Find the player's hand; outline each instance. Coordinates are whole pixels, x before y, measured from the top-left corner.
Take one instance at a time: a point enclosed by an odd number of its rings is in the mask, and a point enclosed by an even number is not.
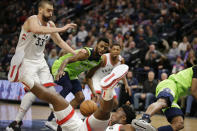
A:
[[[64,31],[65,31],[71,28],[72,29],[74,29],[78,26],[76,24],[72,23],[70,24],[68,24],[63,27],[62,27]]]
[[[65,75],[65,72],[63,71],[59,71],[57,75],[56,76],[56,80],[58,81],[61,77]]]
[[[92,91],[93,98],[97,103],[99,99],[99,95],[94,91],[93,93]]]
[[[129,94],[130,97],[132,95],[130,87],[127,85],[125,87],[125,92]]]

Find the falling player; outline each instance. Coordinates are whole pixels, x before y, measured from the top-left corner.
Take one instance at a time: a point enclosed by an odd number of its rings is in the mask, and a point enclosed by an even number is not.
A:
[[[54,23],[50,20],[53,14],[53,3],[47,0],[42,0],[38,5],[38,15],[34,15],[29,17],[25,22],[22,27],[18,43],[16,48],[16,52],[11,61],[11,67],[7,78],[11,81],[18,81],[22,82],[20,78],[25,77],[31,78],[35,82],[43,85],[54,91],[55,91],[53,81],[52,75],[51,75],[47,64],[44,58],[44,53],[45,45],[49,39],[51,37],[54,42],[67,52],[75,54],[75,53],[60,36],[57,32],[63,32],[70,28],[75,28],[77,24],[68,24],[61,28],[56,28]],[[22,120],[25,114],[35,100],[36,96],[30,92],[27,92],[23,98],[17,115],[15,120],[5,130],[15,130],[20,129],[21,123],[22,125]]]
[[[180,130],[184,128],[184,115],[181,109],[177,103],[180,97],[189,94],[189,91],[197,100],[197,67],[196,65],[194,66],[181,71],[176,74],[173,74],[169,76],[169,78],[160,82],[157,87],[156,90],[157,101],[149,106],[146,111],[144,115],[143,113],[142,119],[138,120],[135,119],[133,122],[135,124],[143,127],[144,122],[149,122],[150,124],[150,117],[162,109],[171,125],[163,126],[158,128],[158,131],[176,131]]]
[[[35,82],[29,77],[22,77],[22,81],[26,84],[28,89],[40,99],[52,104],[54,108],[54,112],[57,119],[57,122],[59,126],[58,130],[67,131],[92,131],[90,130],[99,131],[117,131],[121,130],[126,131],[135,131],[134,127],[130,124],[124,124],[123,121],[126,121],[126,114],[123,114],[127,112],[128,111],[123,111],[127,108],[119,108],[119,110],[115,113],[120,113],[115,115],[113,119],[110,122],[110,112],[112,111],[113,103],[113,93],[114,87],[126,74],[128,70],[128,66],[126,65],[119,65],[112,70],[112,72],[101,80],[101,85],[104,91],[102,97],[100,105],[101,105],[96,111],[96,112],[87,118],[86,118],[84,122],[77,116],[72,106],[62,97],[58,94],[52,91],[46,89],[46,88]],[[154,129],[150,124],[146,123],[145,122],[146,126],[145,131],[154,131]],[[134,119],[132,118],[136,115],[132,112],[130,112],[132,117],[129,119]],[[109,127],[108,126],[109,122],[115,124]],[[116,124],[118,123],[123,123],[121,124]]]

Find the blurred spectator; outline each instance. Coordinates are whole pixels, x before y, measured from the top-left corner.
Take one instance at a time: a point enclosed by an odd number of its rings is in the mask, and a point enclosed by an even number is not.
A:
[[[135,43],[136,42],[132,41],[129,43],[129,47],[124,50],[123,52],[123,56],[125,60],[125,63],[131,67],[131,68],[135,68],[139,67],[139,64],[141,64],[141,59],[140,61],[139,56],[140,50],[135,47]]]
[[[176,63],[176,60],[179,55],[180,57],[180,50],[178,48],[178,42],[174,41],[173,40],[172,47],[169,51],[167,55],[168,59],[170,60],[170,64],[173,65]]]
[[[159,78],[161,78],[158,82],[158,83],[168,78],[168,74],[164,72],[162,74],[161,72],[161,77]]]
[[[179,44],[178,49],[180,50],[181,54],[182,57],[183,55],[186,51],[187,49],[187,45],[189,45],[190,44],[187,38],[187,36],[184,36],[183,39],[183,41]]]
[[[196,63],[197,65],[197,62],[194,51],[192,50],[190,50],[187,58],[185,62],[184,63],[186,68],[194,66]]]
[[[135,103],[133,101],[133,97],[135,93],[138,89],[138,80],[133,76],[133,72],[131,71],[129,71],[126,77],[128,82],[128,84],[130,88],[132,91],[132,96],[129,96],[129,94],[125,92],[125,88],[123,86],[120,90],[119,102],[119,106],[122,106],[120,105],[127,103],[127,102],[129,103],[133,103],[131,104]]]
[[[2,62],[2,66],[4,70],[6,73],[6,75],[9,71],[9,68],[11,60],[14,55],[15,51],[15,47],[12,47],[9,52],[9,53],[4,56],[4,59],[3,57],[1,64]]]
[[[146,40],[149,45],[154,44],[158,44],[158,39],[153,33],[152,29],[151,29],[149,30],[148,31],[148,35],[146,39]]]
[[[149,49],[146,54],[144,64],[144,69],[145,71],[154,70],[156,74],[158,71],[158,70],[164,68],[162,67],[161,67],[160,63],[159,63],[164,55],[157,50],[155,49],[155,45],[151,45],[150,44]]]
[[[191,45],[192,43],[192,47],[195,53],[195,57],[197,57],[197,37],[195,37],[192,42]]]
[[[51,68],[55,60],[58,58],[56,49],[52,49],[48,57],[48,58],[47,62],[50,68]]]
[[[78,33],[77,32],[77,37],[78,41],[81,41],[82,43],[85,42],[86,37],[88,36],[88,32],[86,30],[84,25],[83,25],[79,27],[81,28],[80,29]]]
[[[145,109],[147,109],[147,108],[153,101],[155,97],[155,90],[158,82],[156,82],[158,81],[154,79],[155,75],[156,74],[152,71],[151,70],[148,74],[148,79],[144,82],[143,91],[142,93],[138,93],[134,94],[134,106],[135,110],[138,110],[139,108],[139,101],[140,99],[145,100]]]
[[[184,69],[184,63],[179,55],[176,59],[176,63],[173,65],[172,72],[170,73],[174,74]]]

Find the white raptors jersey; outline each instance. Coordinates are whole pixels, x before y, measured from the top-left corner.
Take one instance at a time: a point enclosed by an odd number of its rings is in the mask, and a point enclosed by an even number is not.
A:
[[[22,30],[20,36],[18,45],[24,44],[23,43],[27,45],[24,51],[25,53],[24,58],[31,59],[39,59],[44,58],[44,51],[46,43],[49,39],[50,38],[50,34],[35,34],[31,32],[26,32],[22,27]],[[42,24],[40,23],[42,22],[38,21],[40,25]],[[48,26],[50,26],[48,22],[47,25]],[[36,17],[38,16],[34,16],[32,17]]]
[[[116,124],[112,126],[108,126],[106,130],[107,131],[120,131],[121,124]]]
[[[18,43],[16,49],[15,54],[12,59],[11,62],[10,68],[8,76],[8,80],[12,81],[16,81],[15,77],[17,74],[23,59],[24,58],[32,60],[44,59],[44,51],[46,43],[49,39],[50,38],[50,34],[35,34],[31,32],[28,32],[24,30],[23,25],[20,34]],[[41,26],[41,23],[38,18],[38,21]],[[47,22],[47,26],[50,26],[49,22],[48,24]],[[35,15],[31,17],[38,17]]]
[[[106,57],[106,65],[104,67],[100,67],[95,73],[93,77],[102,78],[109,74],[110,74],[113,69],[114,68],[119,65],[121,64],[122,57],[119,55],[118,58],[119,56],[119,60],[114,66],[111,62],[110,53],[108,53],[103,55],[107,56]]]
[[[106,57],[106,65],[104,67],[100,67],[95,73],[92,78],[93,84],[93,86],[96,92],[99,93],[101,92],[101,88],[100,83],[101,79],[107,75],[110,74],[113,69],[114,68],[119,65],[120,65],[123,58],[119,55],[119,60],[114,66],[111,62],[110,57],[110,53],[108,53],[103,55],[107,56]],[[114,95],[116,94],[114,90]]]

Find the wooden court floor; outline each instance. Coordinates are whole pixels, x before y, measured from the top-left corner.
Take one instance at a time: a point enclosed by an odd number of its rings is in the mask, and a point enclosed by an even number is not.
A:
[[[27,113],[24,119],[25,120],[42,120],[47,118],[50,112],[50,109],[46,106],[33,105]],[[19,104],[11,104],[3,102],[0,101],[0,121],[7,120],[14,120],[18,110]],[[185,121],[184,125],[186,127],[182,130],[180,131],[197,131],[197,118],[193,118],[187,117],[186,119],[185,117]],[[168,123],[165,117],[160,115],[156,115],[151,118],[152,122],[151,124],[155,127],[164,126],[162,125],[167,125]],[[140,117],[139,115],[138,117]]]

